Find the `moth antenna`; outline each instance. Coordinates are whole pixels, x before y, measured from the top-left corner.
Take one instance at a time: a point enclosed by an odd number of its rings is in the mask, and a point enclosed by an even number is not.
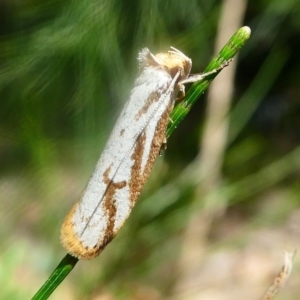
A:
[[[180,54],[181,55],[185,58],[189,60],[191,59],[188,57],[182,52],[176,48],[172,46],[169,48],[172,49],[168,52]]]

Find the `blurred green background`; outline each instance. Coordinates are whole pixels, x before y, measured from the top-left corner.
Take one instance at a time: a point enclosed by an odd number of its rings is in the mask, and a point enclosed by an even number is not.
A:
[[[168,140],[168,149],[158,160],[139,201],[128,221],[117,237],[96,260],[80,262],[50,299],[210,299],[214,300],[237,299],[259,299],[282,266],[284,250],[292,250],[300,246],[300,182],[300,132],[300,74],[300,4],[298,0],[216,1],[193,0],[187,1],[127,1],[113,0],[91,1],[25,0],[7,1],[0,1],[0,257],[0,299],[28,299],[36,292],[65,254],[59,242],[59,230],[65,216],[84,188],[116,119],[128,96],[137,72],[137,52],[146,45],[154,53],[167,51],[171,44],[193,59],[193,73],[201,72],[213,56],[215,49],[220,50],[218,36],[227,41],[239,26],[251,26],[252,37],[232,64],[215,81],[214,90],[200,99],[188,116]],[[288,283],[277,299],[297,299],[300,292],[300,255],[294,259],[294,270]],[[217,104],[226,95],[224,102]]]

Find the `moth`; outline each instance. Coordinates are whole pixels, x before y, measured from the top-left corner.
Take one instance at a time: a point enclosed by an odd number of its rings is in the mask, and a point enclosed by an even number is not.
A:
[[[104,149],[98,161],[95,169],[80,199],[73,207],[67,216],[62,226],[61,233],[61,243],[68,253],[80,259],[91,259],[97,256],[116,235],[131,212],[151,171],[155,160],[165,140],[166,129],[169,121],[169,116],[174,106],[177,94],[184,95],[184,84],[201,80],[207,76],[220,70],[219,68],[208,73],[190,76],[192,61],[184,54],[172,46],[168,53],[161,53],[154,55],[146,48],[142,49],[138,55],[139,69],[139,74],[135,81],[131,94],[116,123]]]

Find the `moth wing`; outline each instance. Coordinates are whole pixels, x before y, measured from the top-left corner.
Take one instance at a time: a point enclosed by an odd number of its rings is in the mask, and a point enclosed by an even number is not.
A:
[[[156,127],[163,113],[173,105],[173,96],[176,78],[172,79],[170,75],[162,69],[148,67],[144,69],[136,80],[129,100],[122,111],[110,136],[80,201],[74,206],[64,223],[61,234],[62,243],[69,252],[75,256],[82,258],[86,258],[81,256],[82,248],[87,250],[87,258],[94,257],[114,236],[129,215],[135,201],[143,186],[141,177],[137,180],[130,177],[138,175],[133,172],[133,165],[137,162],[133,155],[138,152],[136,146],[140,143],[143,136],[143,154],[139,160],[139,173],[144,174],[151,145],[154,141]],[[81,242],[74,246],[74,240]],[[139,182],[133,186],[129,182]],[[131,195],[133,188],[135,194]]]

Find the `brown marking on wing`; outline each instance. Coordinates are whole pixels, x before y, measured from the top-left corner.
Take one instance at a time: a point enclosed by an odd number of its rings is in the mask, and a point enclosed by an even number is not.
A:
[[[115,199],[114,199],[116,191],[123,188],[127,185],[127,181],[115,182],[109,178],[110,167],[104,172],[103,177],[103,179],[104,183],[108,185],[103,201],[103,205],[105,209],[105,214],[106,212],[108,222],[106,230],[104,236],[103,240],[97,245],[100,251],[105,248],[106,245],[113,239],[115,235],[114,230],[115,220],[117,209],[117,208],[115,204]]]
[[[114,231],[116,212],[117,212],[117,208],[115,204],[115,196],[116,190],[124,188],[127,184],[126,181],[123,181],[115,183],[111,181],[107,190],[104,197],[104,203],[105,211],[107,215],[108,224],[104,235],[104,239],[101,243],[100,248],[102,249],[113,239],[115,235]]]
[[[108,185],[109,184],[111,180],[110,181],[109,175],[112,165],[112,164],[104,171],[103,176],[103,182]]]
[[[75,257],[79,259],[85,260],[89,260],[98,256],[105,247],[115,236],[112,231],[107,231],[102,241],[98,242],[95,246],[91,247],[84,246],[77,235],[74,230],[74,224],[72,220],[78,203],[76,203],[71,210],[64,222],[62,226],[61,233],[60,237],[61,243],[68,253]]]
[[[99,255],[99,254],[105,247],[115,236],[114,229],[115,218],[117,209],[114,198],[116,190],[124,188],[127,184],[126,181],[116,182],[118,183],[113,182],[109,177],[111,166],[103,173],[103,180],[108,186],[105,194],[103,200],[103,205],[104,211],[107,216],[108,224],[103,239],[98,241],[98,243],[92,247],[84,246],[82,242],[80,242],[80,237],[75,233],[74,228],[73,216],[77,208],[78,210],[78,203],[75,204],[67,216],[62,226],[61,233],[61,242],[64,247],[71,255],[80,259],[91,259]],[[80,220],[83,222],[88,224],[89,220]],[[93,225],[87,225],[90,227]]]
[[[115,184],[112,180],[111,183],[104,198],[104,207],[106,208],[106,212],[108,215],[108,222],[106,230],[104,236],[103,240],[97,244],[97,246],[99,253],[103,250],[110,241],[116,236],[117,232],[114,232],[115,220],[117,209],[114,197],[117,189],[121,189],[125,187],[127,185],[126,181],[122,181]]]
[[[138,111],[135,117],[136,120],[138,120],[141,116],[147,112],[151,104],[157,101],[158,101],[162,94],[163,93],[167,90],[167,85],[160,90],[154,92],[150,94],[146,102],[142,108]]]
[[[76,202],[67,216],[62,226],[61,231],[60,237],[61,243],[68,253],[72,254],[71,255],[80,259],[91,259],[97,256],[100,252],[98,248],[89,249],[81,243],[77,235],[74,230],[73,216],[78,205]]]
[[[76,203],[72,208],[65,220],[62,226],[61,231],[60,237],[61,243],[68,253],[75,257],[79,259],[86,260],[92,259],[99,255],[103,248],[99,247],[97,243],[94,247],[90,248],[84,245],[83,244],[74,230],[73,216],[77,207],[79,203]]]
[[[131,206],[133,207],[139,195],[144,184],[142,175],[141,170],[142,159],[144,151],[144,144],[146,139],[146,135],[145,130],[138,138],[132,155],[131,158],[134,162],[134,163],[131,170],[131,174],[129,183],[130,195]]]
[[[166,131],[169,120],[169,115],[173,108],[173,103],[171,100],[168,106],[163,114],[156,127],[155,133],[152,142],[151,148],[146,165],[144,170],[143,177],[144,183],[148,178],[149,176],[156,158],[159,154],[161,149],[162,144],[166,141]]]
[[[132,206],[134,206],[140,194],[143,187],[149,176],[156,158],[160,151],[162,145],[165,139],[165,134],[167,126],[169,119],[169,115],[173,107],[172,100],[169,105],[163,114],[156,127],[155,133],[152,141],[151,148],[147,162],[144,170],[142,173],[141,167],[145,141],[147,133],[143,132],[138,139],[131,158],[134,160],[134,164],[132,168],[131,175],[129,183],[130,191],[130,198]]]
[[[125,129],[122,129],[119,134],[120,138],[121,137],[124,135]]]

